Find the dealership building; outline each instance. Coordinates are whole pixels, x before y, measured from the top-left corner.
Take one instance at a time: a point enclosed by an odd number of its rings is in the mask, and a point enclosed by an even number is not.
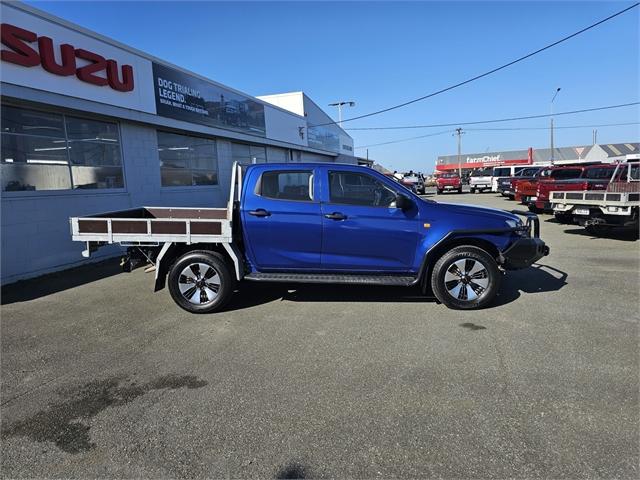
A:
[[[535,149],[531,148],[517,150],[463,154],[438,156],[436,163],[436,173],[461,169],[464,172],[498,166],[523,165],[546,165],[551,164],[558,165],[587,162],[608,162],[623,161],[629,158],[635,158],[640,152],[640,142],[630,143],[586,145],[570,147],[558,147],[553,149],[553,156],[550,148]]]
[[[2,112],[1,165],[1,280],[3,284],[72,266],[82,261],[81,251],[85,246],[70,241],[68,217],[142,206],[176,206],[213,207],[226,205],[233,161],[244,163],[313,161],[359,163],[354,154],[353,139],[303,92],[253,97],[183,69],[21,3],[0,3],[2,22],[1,103]],[[118,254],[115,246],[99,252],[102,256]]]

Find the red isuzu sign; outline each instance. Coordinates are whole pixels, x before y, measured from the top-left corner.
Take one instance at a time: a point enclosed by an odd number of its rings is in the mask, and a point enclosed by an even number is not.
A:
[[[76,75],[81,81],[98,86],[108,86],[114,90],[122,92],[132,91],[134,87],[133,67],[129,65],[121,65],[122,80],[119,74],[117,62],[90,51],[75,47],[69,44],[60,44],[60,52],[61,64],[56,63],[53,40],[45,36],[40,36],[32,32],[7,23],[1,23],[1,43],[11,50],[1,50],[1,60],[26,67],[41,65],[43,69],[55,75],[64,76]],[[78,68],[76,58],[89,63]],[[30,45],[37,42],[37,50]],[[100,72],[106,72],[106,76],[99,76]]]

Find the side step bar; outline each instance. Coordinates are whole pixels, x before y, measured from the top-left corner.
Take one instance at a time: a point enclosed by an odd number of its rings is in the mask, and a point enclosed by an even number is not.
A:
[[[309,274],[287,273],[252,273],[244,276],[244,279],[252,281],[269,282],[300,283],[348,284],[400,286],[411,286],[418,282],[418,276],[377,275],[331,274]]]

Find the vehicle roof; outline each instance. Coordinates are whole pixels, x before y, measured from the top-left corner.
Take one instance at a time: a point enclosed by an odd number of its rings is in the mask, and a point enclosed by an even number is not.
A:
[[[582,165],[584,166],[578,165],[563,165],[565,166],[561,166],[545,167],[548,168],[554,171],[558,170],[579,169],[583,170],[593,165]],[[600,166],[604,164],[599,164],[596,166]]]
[[[614,168],[619,164],[613,163],[601,163],[603,164],[590,165],[585,167],[585,169],[605,168]]]
[[[245,165],[240,165],[248,167],[246,169],[263,168],[284,168],[288,169],[295,168],[306,168],[323,167],[327,166],[332,167],[346,167],[364,171],[381,173],[371,167],[339,162],[275,162],[273,163],[264,163]]]

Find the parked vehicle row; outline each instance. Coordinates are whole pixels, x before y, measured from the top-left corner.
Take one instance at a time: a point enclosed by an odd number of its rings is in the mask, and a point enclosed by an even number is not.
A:
[[[525,167],[508,177],[496,178],[496,192],[527,206],[532,213],[552,213],[560,223],[584,225],[591,233],[598,233],[614,227],[638,228],[638,212],[640,189],[640,156],[628,156],[625,162],[615,163],[599,163],[572,165]]]

